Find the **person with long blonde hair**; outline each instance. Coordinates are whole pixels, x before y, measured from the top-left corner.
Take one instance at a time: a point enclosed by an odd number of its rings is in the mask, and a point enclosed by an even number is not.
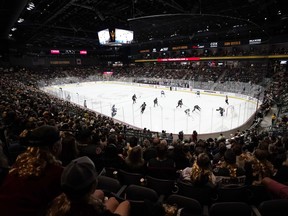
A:
[[[45,212],[48,203],[61,193],[61,188],[60,181],[62,170],[61,162],[56,159],[56,156],[61,152],[61,140],[58,129],[56,127],[44,125],[31,131],[26,130],[21,133],[20,138],[21,144],[26,145],[27,147],[26,151],[18,156],[15,162],[12,166],[9,172],[0,188],[0,202],[1,216],[6,216],[19,215],[24,216],[39,215]]]

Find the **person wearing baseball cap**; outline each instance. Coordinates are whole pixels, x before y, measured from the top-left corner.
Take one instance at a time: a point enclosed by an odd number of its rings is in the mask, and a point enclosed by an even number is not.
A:
[[[72,161],[65,167],[61,177],[61,186],[64,193],[63,193],[54,200],[51,205],[47,212],[46,216],[63,216],[67,215],[72,216],[82,215],[113,216],[113,215],[128,216],[130,209],[130,205],[128,201],[124,201],[120,203],[113,197],[109,198],[105,203],[103,200],[104,194],[101,190],[96,190],[97,186],[97,174],[94,163],[91,159],[86,156],[83,156]]]

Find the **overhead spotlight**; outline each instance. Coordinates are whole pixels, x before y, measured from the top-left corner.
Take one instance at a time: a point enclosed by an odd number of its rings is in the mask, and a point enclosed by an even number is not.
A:
[[[25,9],[30,10],[31,10],[35,8],[35,6],[33,2],[29,2],[27,8]]]
[[[34,8],[35,6],[33,2],[29,2],[28,5],[29,7]]]
[[[21,23],[25,20],[23,18],[19,18],[17,22],[20,23]]]
[[[280,15],[282,14],[280,10],[279,10],[277,14]]]
[[[10,30],[12,31],[16,31],[18,29],[14,27]]]
[[[12,36],[12,34],[7,35],[11,38]]]

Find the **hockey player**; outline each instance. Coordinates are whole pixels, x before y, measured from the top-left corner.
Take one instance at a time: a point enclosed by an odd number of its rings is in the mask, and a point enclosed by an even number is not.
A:
[[[184,111],[186,115],[190,116],[190,109],[189,108]]]
[[[196,109],[200,111],[201,111],[201,109],[199,105],[195,105],[192,111],[193,113]]]
[[[85,99],[84,102],[84,107],[87,108],[87,103]]]
[[[229,105],[228,98],[228,96],[226,94],[225,102],[228,106]]]
[[[145,110],[146,106],[146,103],[145,102],[140,106],[141,110],[142,115],[143,114]]]
[[[154,108],[157,104],[158,107],[158,101],[157,97],[156,97],[153,102],[154,102]]]
[[[111,113],[112,117],[116,116],[117,112],[117,109],[114,104],[111,109]]]
[[[200,96],[200,91],[196,91],[196,94],[199,98]]]
[[[134,94],[132,97],[133,104],[136,103],[136,99],[137,99],[136,95]]]
[[[223,115],[225,111],[225,109],[221,107],[220,106],[217,110],[216,108],[216,111],[219,111],[221,116],[223,116]]]
[[[178,105],[176,107],[177,109],[180,105],[180,108],[182,108],[183,103],[182,99],[178,101]]]
[[[161,90],[161,98],[162,96],[166,97],[165,94],[164,90]]]

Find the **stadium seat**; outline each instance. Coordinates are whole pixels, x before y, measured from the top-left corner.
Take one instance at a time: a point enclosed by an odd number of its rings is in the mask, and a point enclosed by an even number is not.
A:
[[[247,186],[232,186],[230,187],[218,188],[217,191],[217,197],[216,202],[246,202],[250,200],[252,196],[251,192],[248,188]]]
[[[194,186],[190,183],[182,181],[179,181],[177,182],[178,190],[177,194],[180,195],[185,196],[190,198],[195,199],[201,203],[203,205],[210,205],[215,198],[216,200],[215,189],[208,186],[206,186],[198,187],[200,186]]]
[[[125,186],[122,186],[118,180],[107,176],[98,176],[98,182],[97,189],[99,189],[103,190],[104,194],[109,197],[110,196],[113,194],[121,194],[122,192],[125,188]]]
[[[247,204],[243,202],[218,202],[220,203],[215,203],[211,205],[209,212],[209,216],[251,216],[253,213],[252,208]],[[270,215],[272,216],[274,214]]]
[[[176,203],[177,208],[180,209],[182,208],[181,213],[180,215],[183,216],[202,216],[203,214],[201,205],[197,200],[183,196],[174,194],[172,194],[167,198],[166,203],[171,205],[175,205]]]
[[[275,200],[271,200],[262,202],[259,206],[258,209],[261,215],[262,216],[287,216],[288,214],[288,200],[284,199],[277,199]]]
[[[155,178],[150,176],[146,176],[146,185],[147,187],[152,189],[156,191],[159,196],[162,195],[166,197],[174,192],[176,188],[175,187],[175,182],[174,180],[162,179]]]
[[[131,208],[130,216],[139,216],[158,215],[163,215],[163,209],[161,204],[163,200],[160,200],[156,192],[152,189],[143,186],[135,185],[129,185],[121,195],[117,197],[120,201],[127,200],[130,202]],[[158,214],[154,212],[159,212],[159,214]]]
[[[118,179],[122,185],[129,185],[133,184],[136,185],[140,185],[144,184],[144,175],[137,173],[133,173],[127,172],[123,170],[119,169],[117,173],[117,177]]]

